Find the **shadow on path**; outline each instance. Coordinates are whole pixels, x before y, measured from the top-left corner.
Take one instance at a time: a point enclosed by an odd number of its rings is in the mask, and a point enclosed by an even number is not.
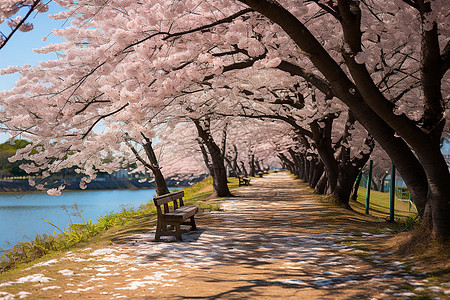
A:
[[[126,236],[130,229],[124,228],[118,239],[113,240],[114,244],[100,248],[87,248],[64,254],[60,258],[39,263],[25,271],[29,274],[10,282],[0,283],[0,299],[25,296],[48,298],[77,299],[81,298],[104,299],[134,298],[141,299],[373,299],[446,298],[450,292],[450,283],[441,283],[424,273],[417,273],[407,262],[393,260],[391,254],[373,247],[376,243],[390,237],[389,233],[372,232],[362,226],[368,223],[355,214],[348,220],[349,214],[320,201],[320,196],[310,194],[305,185],[301,184],[286,173],[275,173],[264,177],[252,179],[252,184],[232,192],[238,196],[219,200],[223,211],[198,214],[196,221],[200,229],[183,233],[184,242],[154,242],[154,231]]]

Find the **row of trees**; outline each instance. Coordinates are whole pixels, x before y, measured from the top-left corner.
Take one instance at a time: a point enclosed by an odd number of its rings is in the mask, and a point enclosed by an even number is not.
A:
[[[172,158],[181,155],[185,161],[203,155],[214,178],[214,188],[219,195],[229,194],[224,177],[225,162],[237,169],[239,165],[233,155],[254,154],[267,163],[275,156],[294,167],[299,176],[307,178],[319,193],[331,194],[337,203],[348,205],[352,184],[373,151],[380,153],[379,145],[394,163],[408,186],[425,227],[436,237],[447,239],[450,235],[450,174],[439,147],[440,139],[449,133],[445,114],[448,109],[448,69],[450,62],[448,32],[448,5],[445,0],[374,1],[370,0],[253,1],[249,0],[112,2],[74,1],[54,1],[66,9],[53,18],[72,18],[72,26],[53,32],[65,38],[65,42],[40,49],[40,53],[59,52],[61,59],[42,63],[38,66],[10,67],[1,72],[6,73],[20,72],[22,76],[13,90],[2,93],[0,119],[9,132],[23,133],[43,148],[27,147],[16,155],[34,162],[24,167],[29,173],[46,169],[50,172],[77,165],[88,181],[95,176],[95,170],[113,171],[124,161],[135,160],[141,148],[145,150],[151,138],[158,137],[160,146],[169,166],[180,169],[192,165]],[[114,157],[108,165],[101,165],[101,158],[108,154]],[[32,148],[39,153],[31,155]]]

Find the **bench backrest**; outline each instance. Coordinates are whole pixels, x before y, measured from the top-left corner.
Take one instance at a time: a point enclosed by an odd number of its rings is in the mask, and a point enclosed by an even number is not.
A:
[[[179,207],[184,206],[184,203],[182,197],[184,197],[184,191],[182,190],[180,191],[174,192],[167,194],[159,196],[153,198],[153,200],[158,212],[158,214],[162,214],[161,207],[159,206],[163,205],[164,207],[164,213],[165,213],[169,212],[169,208],[168,203],[173,202],[174,208],[175,210]],[[179,204],[178,202],[179,199]]]

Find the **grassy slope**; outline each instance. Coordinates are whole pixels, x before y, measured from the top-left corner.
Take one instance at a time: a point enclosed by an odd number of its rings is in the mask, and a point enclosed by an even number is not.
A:
[[[374,215],[383,216],[389,216],[390,198],[389,193],[384,193],[372,190],[370,194],[369,209]],[[417,211],[414,205],[411,205],[411,209],[409,209],[409,201],[401,200],[396,197],[394,202],[395,212],[395,216],[400,219],[406,217],[415,217]],[[363,206],[365,210],[366,192],[366,188],[360,187],[358,190],[358,194],[357,203],[353,202],[354,206],[360,207]]]
[[[360,187],[358,195],[357,201],[350,201],[351,211],[342,207],[337,207],[329,202],[326,197],[318,195],[314,195],[319,201],[330,207],[321,212],[321,213],[326,222],[333,224],[337,228],[344,228],[351,229],[355,236],[360,236],[346,241],[354,247],[366,247],[368,242],[364,237],[364,232],[379,233],[389,233],[387,237],[371,243],[370,248],[377,249],[382,252],[393,252],[391,258],[401,260],[407,257],[410,262],[414,262],[417,272],[426,271],[439,278],[449,278],[450,268],[450,257],[449,244],[440,242],[430,239],[428,234],[422,231],[419,224],[420,220],[416,219],[417,214],[414,204],[409,212],[409,202],[404,202],[398,199],[395,200],[395,223],[386,222],[389,215],[389,193],[384,193],[371,191],[369,215],[365,214],[365,207],[366,189]],[[308,188],[306,189],[313,194],[313,189]]]

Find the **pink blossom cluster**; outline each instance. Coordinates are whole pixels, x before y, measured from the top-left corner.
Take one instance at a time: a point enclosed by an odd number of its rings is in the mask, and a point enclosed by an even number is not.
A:
[[[317,124],[318,130],[325,129],[325,118],[333,116],[332,142],[337,144],[346,129],[348,107],[337,97],[326,93],[302,78],[324,78],[311,61],[311,54],[300,49],[280,26],[247,7],[240,1],[229,0],[195,1],[125,1],[59,0],[55,3],[67,9],[52,18],[66,18],[72,15],[71,26],[52,32],[66,39],[63,43],[49,45],[36,51],[40,53],[58,52],[60,59],[33,66],[12,67],[2,70],[3,75],[19,71],[21,75],[13,90],[0,93],[1,105],[0,118],[6,131],[34,141],[33,145],[20,150],[13,159],[25,159],[33,162],[22,167],[29,172],[53,172],[76,166],[85,177],[83,185],[93,179],[98,171],[112,172],[136,162],[136,157],[124,141],[129,141],[144,155],[141,132],[154,139],[164,175],[206,172],[192,119],[211,119],[211,136],[219,143],[227,123],[227,146],[224,153],[248,165],[248,157],[254,154],[268,166],[276,163],[278,153],[286,153],[291,149],[304,152],[309,158],[318,153],[315,147],[306,148],[298,142],[298,128],[310,130],[311,124]],[[418,122],[424,113],[424,106],[417,99],[423,97],[417,74],[420,69],[421,28],[428,22],[438,22],[442,47],[448,42],[448,18],[444,0],[434,0],[435,7],[424,23],[414,9],[396,1],[380,1],[370,0],[361,5],[362,50],[348,56],[367,69],[375,86],[391,101],[394,112]],[[326,13],[319,4],[329,5],[330,1],[285,1],[279,2],[307,26],[337,64],[351,77],[341,51],[348,48],[338,19]],[[352,157],[357,157],[369,151],[364,143],[368,131],[357,121],[348,131],[351,136],[340,144],[351,152]],[[298,73],[289,72],[284,66],[298,66]],[[145,171],[144,165],[138,162],[136,171]],[[17,17],[9,23],[13,27],[21,18]],[[350,93],[355,95],[358,91],[352,86]],[[444,81],[444,89],[448,87],[448,80]],[[58,188],[50,193],[59,194]],[[305,139],[312,143],[311,137]]]

